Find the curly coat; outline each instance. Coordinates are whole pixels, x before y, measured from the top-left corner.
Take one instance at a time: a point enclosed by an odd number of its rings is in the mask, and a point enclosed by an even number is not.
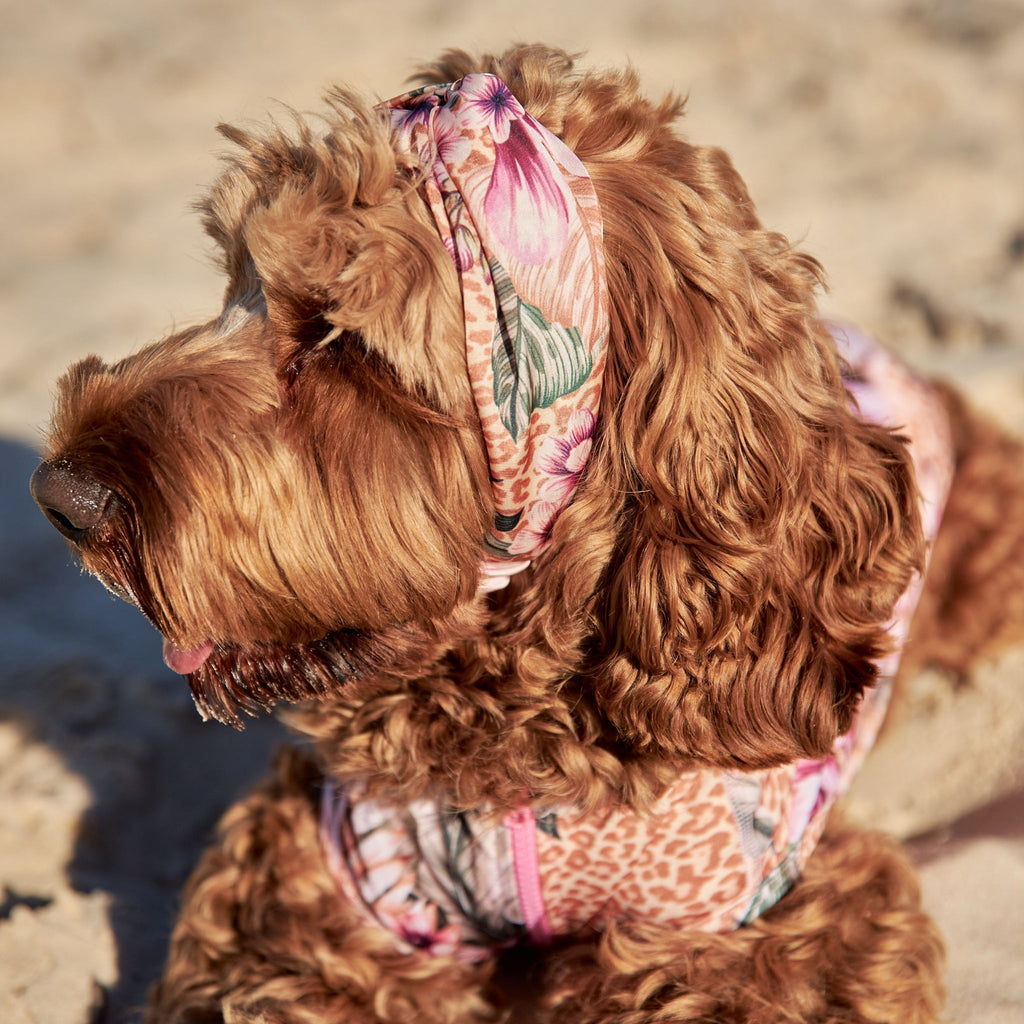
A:
[[[400,952],[340,899],[318,856],[313,790],[324,772],[400,800],[443,791],[455,807],[514,808],[525,794],[590,810],[622,801],[642,811],[684,767],[754,769],[827,754],[873,681],[893,604],[925,562],[915,485],[903,439],[852,414],[834,346],[814,307],[820,265],[759,223],[746,189],[724,152],[689,144],[673,130],[682,102],[644,99],[633,72],[584,72],[565,53],[528,45],[482,60],[452,51],[421,74],[430,83],[490,70],[585,162],[602,204],[612,319],[604,393],[587,474],[535,567],[488,600],[477,596],[482,536],[492,514],[486,458],[467,378],[458,279],[417,187],[421,170],[394,145],[382,117],[347,91],[333,90],[325,124],[257,134],[221,128],[240,150],[200,207],[228,277],[224,314],[112,366],[86,359],[63,379],[46,459],[110,490],[102,520],[73,536],[84,565],[134,602],[178,648],[213,642],[215,652],[189,679],[201,711],[227,722],[281,700],[303,701],[288,720],[313,742],[317,764],[286,754],[277,779],[231,810],[187,891],[164,979],[152,996],[153,1021],[488,1020],[497,1010],[489,967]],[[903,854],[880,837],[840,829],[827,836],[795,890],[761,920],[730,935],[674,934],[622,923],[537,965],[531,1019],[590,1021],[932,1021],[941,1005],[941,946]],[[960,494],[984,477],[1024,508],[1019,449],[1004,439],[989,472],[961,472],[920,635],[959,634],[938,656],[961,672],[1024,622],[1024,536],[981,521]],[[978,593],[952,584],[996,545],[1003,553],[1004,617],[977,615]],[[973,466],[977,420],[953,396],[964,468]]]

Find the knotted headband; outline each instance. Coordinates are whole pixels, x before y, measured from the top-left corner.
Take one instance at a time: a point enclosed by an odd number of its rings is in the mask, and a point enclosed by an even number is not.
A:
[[[494,526],[485,539],[489,554],[507,559],[530,559],[548,543],[553,522],[574,492],[588,458],[600,396],[608,327],[608,304],[600,213],[596,194],[583,164],[561,140],[528,114],[501,80],[489,74],[472,74],[455,83],[419,89],[385,104],[398,137],[422,162],[427,174],[422,187],[442,238],[459,272],[463,299],[468,370],[487,448],[495,509]]]

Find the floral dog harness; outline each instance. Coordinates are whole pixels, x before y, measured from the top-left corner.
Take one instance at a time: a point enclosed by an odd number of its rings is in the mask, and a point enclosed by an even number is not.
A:
[[[893,651],[878,663],[878,683],[864,696],[851,729],[836,742],[830,756],[754,772],[703,769],[684,772],[646,816],[618,806],[582,817],[570,807],[525,807],[502,819],[487,811],[458,812],[436,799],[397,805],[368,798],[358,785],[324,785],[319,831],[326,862],[342,893],[369,917],[395,932],[402,946],[476,961],[517,942],[540,943],[598,928],[612,918],[655,922],[677,929],[727,931],[759,916],[792,886],[820,836],[831,804],[845,791],[878,733],[921,584],[918,579],[899,600],[890,627]],[[545,545],[553,519],[570,498],[586,463],[600,392],[608,324],[598,203],[584,166],[557,138],[528,116],[498,78],[473,74],[456,84],[420,90],[386,105],[397,136],[418,153],[429,173],[422,187],[462,281],[468,366],[488,449],[497,511],[483,589],[501,585]],[[910,439],[926,536],[934,540],[952,476],[951,446],[945,413],[934,394],[896,359],[858,333],[837,327],[832,332],[850,371],[846,384],[862,417],[899,429]]]

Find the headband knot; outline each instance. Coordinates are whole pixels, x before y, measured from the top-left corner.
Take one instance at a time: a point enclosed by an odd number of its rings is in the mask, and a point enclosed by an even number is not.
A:
[[[488,453],[495,511],[494,524],[485,539],[490,555],[514,559],[530,559],[547,545],[555,518],[574,493],[589,455],[599,402],[608,330],[608,305],[600,211],[594,187],[581,161],[561,140],[528,114],[499,77],[473,73],[455,83],[419,89],[386,103],[394,131],[403,144],[421,160],[428,174],[422,186],[439,231],[459,273],[463,301],[468,371]]]

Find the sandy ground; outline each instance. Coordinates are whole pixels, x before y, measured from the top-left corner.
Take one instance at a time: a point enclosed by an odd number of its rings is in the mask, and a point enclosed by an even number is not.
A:
[[[55,377],[67,363],[90,352],[112,357],[214,310],[221,287],[189,202],[216,172],[217,120],[252,121],[284,104],[313,109],[326,82],[341,79],[382,97],[397,93],[413,65],[445,47],[498,48],[521,38],[588,50],[596,64],[634,63],[652,91],[689,94],[688,135],[727,148],[745,175],[766,222],[798,238],[826,263],[833,287],[824,305],[879,332],[919,365],[952,378],[1011,428],[1024,432],[1024,1],[1013,0],[848,0],[843,5],[794,0],[766,4],[581,0],[466,3],[435,0],[76,0],[0,1],[0,508],[0,1018],[10,1024],[130,1020],[159,964],[180,885],[222,807],[259,773],[279,732],[272,722],[256,722],[243,734],[198,721],[180,681],[161,668],[158,639],[143,620],[75,571],[62,543],[30,506],[26,487]],[[970,689],[955,691],[939,677],[918,679],[907,716],[878,749],[851,801],[851,813],[912,838],[928,905],[949,936],[950,1019],[968,1024],[1008,1024],[1024,1019],[1024,637],[1020,649],[981,673]]]

